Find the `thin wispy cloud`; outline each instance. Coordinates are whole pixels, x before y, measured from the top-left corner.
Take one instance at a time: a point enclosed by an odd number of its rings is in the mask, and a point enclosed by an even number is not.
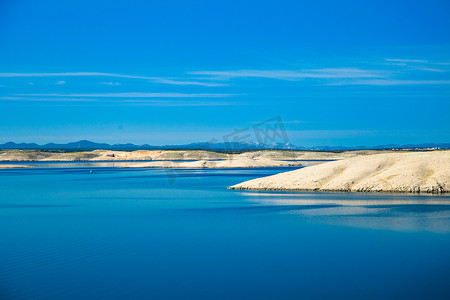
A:
[[[57,81],[57,85],[62,85],[66,84],[66,81]]]
[[[404,59],[403,59],[386,59],[387,62],[380,63],[383,65],[390,66],[391,66],[407,67],[408,70],[413,70],[431,72],[446,72],[446,70],[441,69],[433,67],[429,67],[429,65],[439,65],[443,66],[447,65],[445,63],[431,62],[427,60]]]
[[[57,73],[0,73],[0,77],[60,77],[69,76],[67,77],[78,76],[83,77],[90,76],[94,76],[115,77],[125,78],[148,79],[154,79],[155,77],[136,76],[132,75],[116,74],[112,73],[90,72],[61,72]]]
[[[207,86],[211,87],[222,86],[227,86],[226,84],[220,83],[205,82],[193,81],[183,81],[179,80],[163,79],[158,79],[160,80],[155,80],[155,82],[160,83],[178,85],[192,85]]]
[[[435,72],[447,72],[444,70],[435,68],[423,67],[417,67],[412,69],[420,71]]]
[[[42,97],[83,97],[106,98],[213,98],[230,97],[240,95],[238,94],[199,94],[177,93],[149,93],[134,92],[130,93],[98,93],[76,94],[62,94],[58,93],[46,94],[16,94],[16,96]]]
[[[133,79],[148,80],[157,83],[165,84],[182,85],[193,85],[214,87],[215,86],[225,86],[221,83],[194,81],[179,80],[161,77],[142,76],[122,74],[113,73],[91,72],[70,72],[48,73],[38,73],[0,73],[0,77],[6,78],[23,77],[21,78],[32,77],[38,78],[41,77],[105,77],[122,78]]]
[[[387,80],[379,79],[373,80],[367,80],[347,81],[331,83],[327,85],[361,85],[384,86],[390,86],[411,85],[450,85],[450,80],[407,80],[385,79]]]
[[[132,100],[128,100],[121,103],[126,103],[127,105],[142,106],[150,106],[169,107],[173,107],[177,106],[181,107],[204,106],[223,106],[242,105],[242,103],[231,102],[213,101],[188,101],[190,102],[182,101],[144,101]]]
[[[100,84],[104,85],[113,86],[118,86],[122,84],[118,82],[100,82]]]
[[[385,63],[381,63],[384,65],[401,66],[407,66],[411,69],[424,71],[437,72],[444,72],[447,70],[437,69],[438,68],[427,67],[427,65],[433,65],[446,66],[450,65],[450,63],[448,62],[439,62],[426,60],[416,59],[397,59],[387,58]]]
[[[403,59],[391,58],[387,58],[386,61],[391,62],[409,63],[427,63],[428,61],[429,60],[413,59]]]
[[[395,66],[400,66],[404,67],[402,66],[407,66],[407,63],[397,63],[392,62],[388,63],[381,63],[382,65]]]
[[[42,102],[92,102],[99,101],[98,99],[82,98],[52,98],[32,97],[12,96],[2,96],[1,95],[0,100],[15,101],[21,101]]]
[[[385,77],[385,75],[375,71],[364,70],[356,68],[326,68],[322,69],[294,70],[246,70],[224,71],[201,71],[191,72],[188,74],[199,75],[204,75],[220,77],[225,79],[238,78],[264,78],[286,80],[296,80],[310,78],[322,79],[343,78],[376,78]]]
[[[106,101],[92,98],[82,98],[56,97],[52,98],[44,97],[33,97],[11,96],[1,96],[0,100],[7,101],[41,102],[60,103],[73,103],[80,102],[80,104],[84,102],[95,102],[96,105],[107,106],[127,105],[128,106],[143,106],[174,107],[178,106],[182,107],[199,106],[220,106],[243,105],[243,103],[232,102],[228,101],[195,101],[151,100],[124,99],[116,100],[110,100]]]

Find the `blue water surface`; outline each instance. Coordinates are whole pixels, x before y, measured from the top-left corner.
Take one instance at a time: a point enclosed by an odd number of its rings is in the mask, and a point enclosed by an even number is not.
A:
[[[348,193],[308,193],[262,192],[227,190],[227,186],[250,179],[289,170],[285,168],[194,170],[98,168],[71,167],[0,169],[0,299],[450,299],[450,196],[438,196]]]

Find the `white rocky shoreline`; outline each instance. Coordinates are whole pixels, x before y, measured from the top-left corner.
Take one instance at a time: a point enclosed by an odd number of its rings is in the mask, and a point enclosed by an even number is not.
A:
[[[450,192],[450,151],[434,151],[430,152],[418,152],[386,153],[362,156],[325,163],[279,174],[247,181],[229,187],[229,189],[246,190],[300,191],[365,192],[410,193],[440,194]]]

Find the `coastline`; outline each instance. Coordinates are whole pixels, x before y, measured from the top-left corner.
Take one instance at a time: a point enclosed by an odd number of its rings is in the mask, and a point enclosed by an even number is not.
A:
[[[370,192],[438,194],[450,192],[450,151],[445,151],[401,153],[385,153],[356,157],[322,164],[244,182],[228,187],[229,189],[244,190],[301,191],[346,192]]]
[[[118,151],[104,150],[80,151],[66,152],[58,151],[56,152],[37,150],[5,149],[7,150],[0,150],[0,162],[14,162],[37,161],[49,162],[54,161],[103,161],[107,162],[114,161],[165,161],[184,160],[188,161],[207,160],[244,159],[299,160],[334,160],[382,152],[393,152],[386,150],[361,150],[334,152],[332,151],[305,151],[283,150],[259,150],[249,151],[221,152],[202,150],[152,150]]]
[[[50,164],[55,163],[68,162],[92,163],[92,167],[102,167],[114,162],[114,167],[129,168],[197,168],[201,169],[208,168],[244,168],[277,167],[308,166],[345,158],[358,156],[373,152],[364,150],[358,151],[336,152],[269,150],[248,151],[236,153],[229,153],[199,150],[161,150],[149,151],[145,150],[129,151],[117,151],[101,150],[70,152],[48,152],[37,150],[0,150],[0,168],[31,168],[37,165],[13,164],[28,162],[33,163],[37,162]]]
[[[450,192],[450,150],[434,151],[379,151],[375,150],[363,151],[329,152],[265,150],[237,153],[226,153],[196,150],[138,151],[114,151],[100,150],[77,152],[47,153],[42,157],[40,151],[19,150],[4,151],[0,153],[0,169],[48,167],[65,166],[64,162],[71,166],[95,168],[102,167],[131,168],[205,169],[250,168],[300,167],[300,169],[244,182],[228,187],[229,189],[271,191],[288,191],[357,192],[412,193],[438,194]]]

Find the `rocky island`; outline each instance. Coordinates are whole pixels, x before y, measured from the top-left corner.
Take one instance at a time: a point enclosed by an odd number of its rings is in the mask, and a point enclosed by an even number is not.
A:
[[[446,193],[450,191],[450,151],[415,152],[387,153],[365,155],[321,164],[257,179],[251,180],[229,187],[230,189],[251,190],[312,191],[338,191],[361,192],[386,192],[421,193]]]

